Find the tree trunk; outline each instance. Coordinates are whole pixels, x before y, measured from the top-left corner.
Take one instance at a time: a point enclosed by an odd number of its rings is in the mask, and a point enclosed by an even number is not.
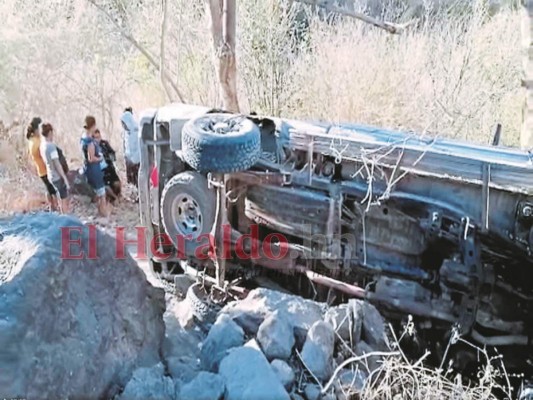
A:
[[[206,0],[206,7],[211,20],[211,30],[215,54],[217,61],[216,66],[220,87],[222,93],[223,107],[226,111],[239,112],[239,108],[237,92],[237,70],[235,53],[236,33],[236,0]]]

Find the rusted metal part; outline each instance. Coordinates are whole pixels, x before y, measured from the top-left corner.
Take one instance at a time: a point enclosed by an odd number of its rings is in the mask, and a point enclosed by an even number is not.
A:
[[[378,303],[388,308],[400,313],[415,315],[422,317],[433,318],[452,323],[456,322],[457,318],[447,313],[432,308],[426,304],[409,300],[402,300],[372,293],[367,293],[366,298],[373,303]]]
[[[356,285],[346,283],[320,274],[310,270],[305,267],[301,266],[297,266],[296,270],[306,275],[308,279],[315,283],[334,289],[354,297],[362,299],[366,298],[366,291],[362,288]]]
[[[240,172],[231,174],[232,178],[249,185],[262,185],[266,184],[271,185],[282,186],[288,184],[290,181],[290,173],[276,172],[266,172],[259,171],[255,172]]]
[[[202,281],[210,286],[214,286],[218,289],[222,291],[228,291],[233,292],[237,294],[242,298],[247,296],[250,290],[237,285],[229,285],[226,287],[220,287],[217,282],[217,279],[208,275],[207,273],[201,272],[196,269],[185,263],[181,265],[184,273],[188,275],[197,280]]]

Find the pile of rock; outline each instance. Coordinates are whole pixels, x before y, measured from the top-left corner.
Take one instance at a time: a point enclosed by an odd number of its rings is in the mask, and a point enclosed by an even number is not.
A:
[[[182,382],[177,394],[180,399],[289,399],[351,398],[362,390],[369,373],[380,365],[379,357],[373,356],[358,363],[350,364],[336,372],[332,383],[328,384],[338,366],[347,358],[388,349],[384,323],[379,313],[372,305],[360,300],[351,300],[346,304],[333,307],[296,296],[266,289],[256,289],[251,292],[246,299],[229,304],[221,310],[215,322],[210,328],[204,340],[200,343],[199,362],[195,367],[200,372],[190,381]]]
[[[216,313],[214,322],[195,320],[191,297],[166,293],[148,278],[131,258],[116,259],[110,237],[99,231],[95,242],[91,242],[88,227],[75,218],[43,213],[0,220],[0,398],[96,398],[182,400],[295,399],[350,398],[360,392],[372,370],[379,367],[379,356],[365,357],[346,364],[348,358],[388,348],[384,322],[377,310],[368,303],[357,300],[333,307],[275,290],[255,289],[243,300],[230,303]],[[61,234],[66,228],[77,233],[74,249],[88,255],[94,253],[98,257],[64,257],[65,237]],[[185,294],[193,281],[181,275],[176,281],[175,289]]]

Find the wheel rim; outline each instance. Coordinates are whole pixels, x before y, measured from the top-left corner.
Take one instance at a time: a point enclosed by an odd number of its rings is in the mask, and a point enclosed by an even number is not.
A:
[[[204,122],[203,127],[204,131],[212,132],[212,133],[220,135],[225,135],[238,132],[241,128],[242,121],[242,117],[230,117],[222,119],[208,119]]]
[[[179,233],[183,235],[192,235],[193,238],[197,237],[202,231],[203,225],[203,216],[199,204],[194,198],[187,194],[179,194],[173,202],[173,209],[175,225]]]

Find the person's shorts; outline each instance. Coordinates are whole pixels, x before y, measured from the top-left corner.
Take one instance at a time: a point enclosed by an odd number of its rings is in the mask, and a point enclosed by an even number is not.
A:
[[[49,178],[45,175],[40,177],[43,182],[45,185],[47,192],[50,196],[56,195],[56,190],[54,186],[55,185],[52,185],[48,179]]]
[[[68,191],[65,183],[63,179],[60,179],[53,182],[53,186],[54,186],[61,199],[66,199],[68,196]]]
[[[89,184],[93,189],[96,195],[99,197],[105,196],[106,191],[105,190],[104,176],[99,164],[92,164],[86,166],[85,173],[87,180]]]

